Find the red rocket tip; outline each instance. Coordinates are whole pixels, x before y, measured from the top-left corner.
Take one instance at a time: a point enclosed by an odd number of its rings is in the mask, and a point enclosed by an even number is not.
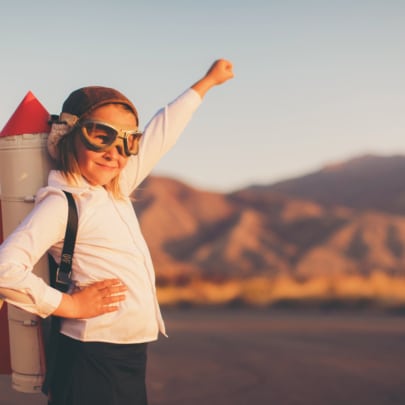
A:
[[[29,91],[21,102],[0,133],[0,137],[4,137],[9,136],[25,134],[48,133],[50,129],[48,122],[49,118],[49,114],[42,104],[37,99],[31,91]]]

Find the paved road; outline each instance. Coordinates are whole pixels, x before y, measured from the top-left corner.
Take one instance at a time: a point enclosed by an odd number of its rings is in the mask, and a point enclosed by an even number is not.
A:
[[[182,404],[203,405],[250,405],[254,404],[301,405],[384,405],[405,404],[405,317],[387,317],[366,315],[289,313],[213,312],[170,313],[166,315],[170,338],[151,345],[149,375],[150,398],[153,405],[177,405]]]
[[[328,314],[301,312],[275,312],[210,310],[166,311],[165,317],[170,337],[150,345],[148,379],[150,405],[251,405],[255,404],[300,405],[405,405],[405,317],[364,314]],[[45,405],[43,399],[39,396],[14,393],[8,388],[7,376],[0,377],[0,405]]]

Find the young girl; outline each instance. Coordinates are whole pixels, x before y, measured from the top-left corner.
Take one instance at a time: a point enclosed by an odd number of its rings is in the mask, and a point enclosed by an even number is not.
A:
[[[141,134],[136,108],[124,95],[114,89],[94,86],[82,88],[73,92],[64,103],[58,121],[53,123],[48,139],[48,150],[57,163],[58,170],[50,171],[48,185],[37,192],[35,208],[0,247],[0,287],[23,293],[21,300],[13,293],[5,299],[12,304],[43,317],[54,315],[62,317],[56,366],[51,382],[52,405],[136,405],[147,404],[145,384],[146,343],[156,340],[159,332],[166,333],[156,296],[154,272],[150,256],[131,203],[130,195],[148,174],[159,160],[174,144],[208,90],[232,78],[232,64],[225,60],[218,60],[211,67],[205,76],[175,100],[157,113]],[[68,204],[63,189],[72,193],[78,210],[78,230],[72,265],[71,285],[67,294],[50,287],[30,271],[42,255],[48,251],[60,263],[68,212]]]

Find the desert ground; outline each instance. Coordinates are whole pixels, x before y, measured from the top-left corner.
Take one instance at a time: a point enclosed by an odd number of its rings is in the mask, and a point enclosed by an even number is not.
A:
[[[162,338],[149,346],[148,388],[150,405],[236,405],[263,404],[292,405],[397,405],[405,403],[405,315],[362,312],[339,312],[260,310],[189,309],[164,311],[169,338]],[[43,405],[47,403],[42,396],[17,393],[11,390],[9,376],[0,376],[0,405]]]

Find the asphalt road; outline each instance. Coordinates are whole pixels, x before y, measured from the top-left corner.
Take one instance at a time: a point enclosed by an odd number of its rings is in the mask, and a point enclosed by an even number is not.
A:
[[[328,314],[296,312],[254,312],[240,311],[194,312],[184,313],[168,313],[166,317],[170,337],[151,345],[149,375],[150,399],[152,405],[177,405],[182,404],[203,405],[249,405],[253,404],[302,405],[384,405],[405,404],[405,317],[356,314]]]
[[[149,346],[148,388],[150,405],[250,405],[254,404],[301,405],[405,405],[405,316],[400,316],[360,313],[321,313],[269,311],[221,310],[164,311],[170,338],[162,338]],[[0,405],[43,405],[47,403],[42,396],[15,393],[9,387],[9,377],[0,376]]]

